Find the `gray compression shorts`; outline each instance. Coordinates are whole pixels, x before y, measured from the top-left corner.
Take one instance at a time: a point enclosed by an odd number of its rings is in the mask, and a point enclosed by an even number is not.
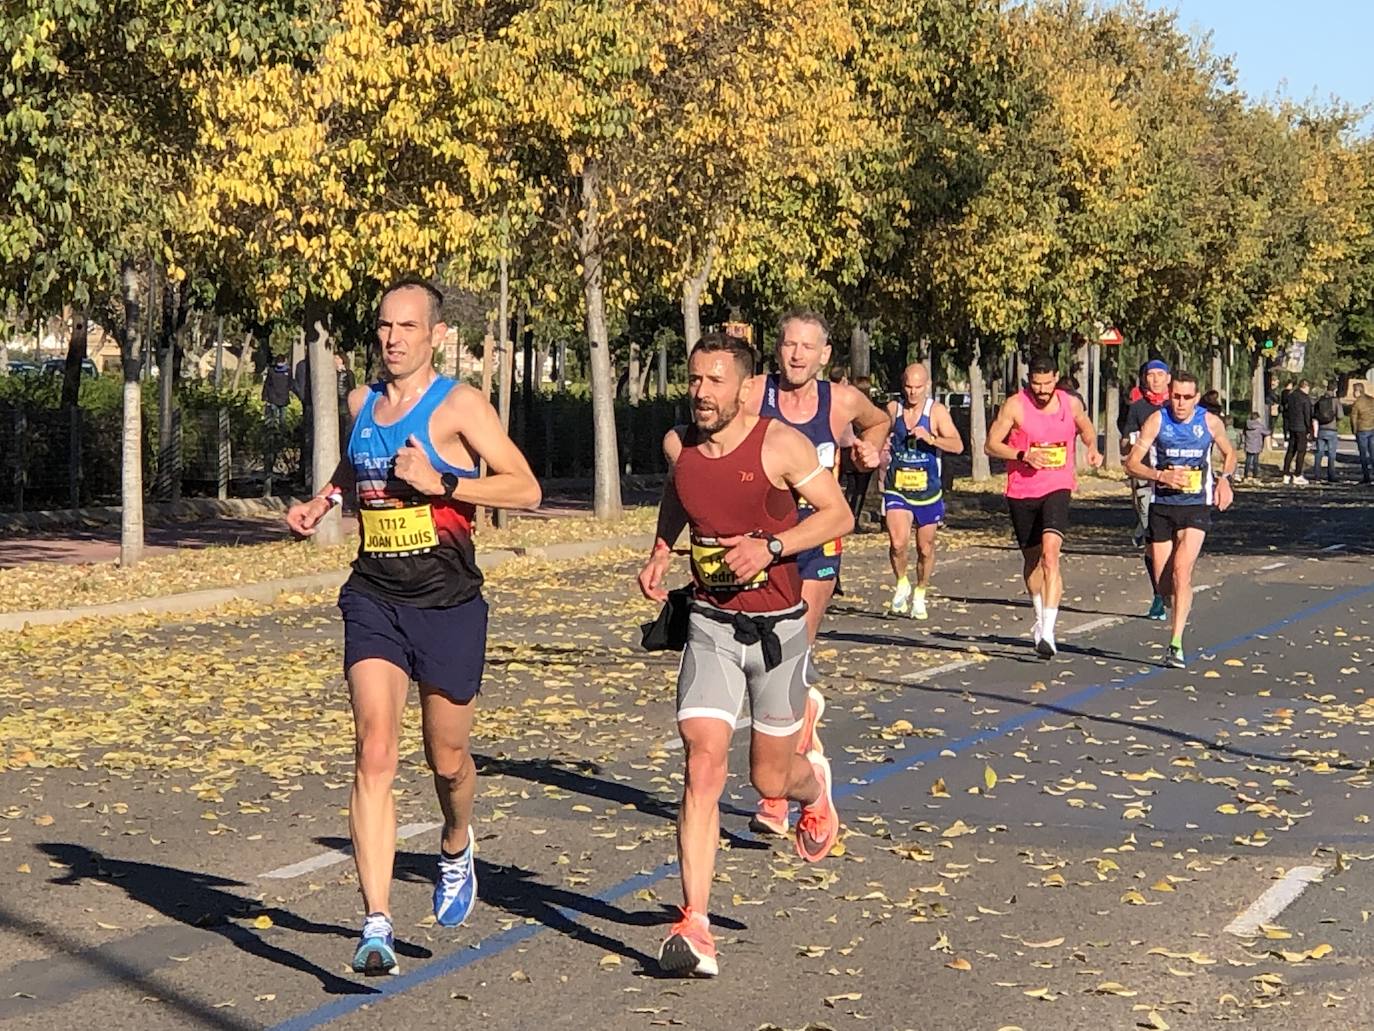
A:
[[[767,735],[785,737],[799,731],[804,720],[807,694],[806,668],[809,650],[804,605],[780,612],[748,614],[780,619],[773,628],[781,646],[781,662],[766,670],[761,643],[743,644],[736,640],[734,628],[699,612],[700,602],[692,602],[687,641],[679,671],[677,697],[678,721],[702,717],[720,719],[733,727],[748,696],[753,730]]]

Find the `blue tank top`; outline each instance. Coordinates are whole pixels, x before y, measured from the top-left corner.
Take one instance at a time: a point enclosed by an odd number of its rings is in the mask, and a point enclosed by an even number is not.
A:
[[[905,403],[899,398],[889,442],[890,457],[884,487],[885,492],[894,494],[913,504],[932,504],[942,498],[941,455],[939,449],[930,444],[919,440],[907,430],[904,420]],[[930,417],[934,399],[928,397],[913,429],[923,428],[933,433]]]
[[[818,396],[816,413],[804,423],[791,423],[782,413],[779,406],[779,396],[781,389],[779,374],[771,373],[766,377],[765,390],[760,409],[760,416],[774,418],[802,433],[816,448],[819,464],[838,478],[838,451],[830,420],[831,404],[831,383],[822,379],[816,381]],[[804,516],[813,510],[802,499],[798,498],[798,511]]]
[[[450,464],[439,455],[430,437],[429,420],[457,383],[448,377],[437,376],[408,413],[394,424],[383,425],[374,421],[373,408],[386,389],[382,383],[372,384],[348,440],[347,455],[355,475],[361,539],[349,586],[391,602],[422,608],[450,607],[471,599],[479,593],[483,578],[476,564],[472,535],[475,507],[469,503],[421,494],[394,474],[395,456],[413,434],[438,472],[476,479],[479,470]]]
[[[1184,468],[1191,471],[1191,482],[1185,489],[1176,489],[1154,482],[1152,503],[1170,505],[1213,504],[1214,484],[1211,465],[1213,438],[1206,419],[1206,410],[1198,406],[1189,420],[1181,423],[1174,418],[1171,406],[1167,404],[1160,409],[1160,429],[1150,449],[1151,465],[1160,470]]]

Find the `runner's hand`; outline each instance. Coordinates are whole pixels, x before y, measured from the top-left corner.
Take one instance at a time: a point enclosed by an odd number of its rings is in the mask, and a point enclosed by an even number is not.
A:
[[[1220,478],[1216,485],[1215,492],[1218,511],[1224,512],[1230,507],[1234,500],[1234,492],[1230,479]]]
[[[1094,447],[1088,451],[1087,460],[1090,467],[1095,469],[1101,467],[1103,463],[1103,455]]]
[[[668,593],[663,584],[671,559],[671,550],[657,549],[651,555],[638,575],[639,588],[644,596],[651,601],[666,602]]]
[[[313,535],[319,523],[332,507],[327,499],[316,497],[303,502],[296,503],[289,508],[286,517],[288,528],[296,535],[306,537]]]
[[[1033,447],[1026,450],[1025,457],[1025,463],[1036,469],[1041,469],[1053,467],[1047,455],[1039,449]]]
[[[727,548],[723,558],[738,581],[745,584],[773,563],[765,538],[748,536],[719,537],[719,544]]]
[[[1164,486],[1177,490],[1182,490],[1189,484],[1190,474],[1186,468],[1169,468],[1161,471],[1159,482]]]
[[[861,440],[852,445],[851,453],[856,469],[865,472],[871,471],[877,468],[880,462],[881,454],[877,448],[869,442]]]
[[[933,443],[934,439],[933,435],[924,426],[917,426],[912,430],[910,435],[922,442],[928,444]]]
[[[410,434],[405,445],[398,450],[394,463],[394,474],[421,494],[437,495],[443,492],[442,481],[430,461],[427,454],[414,434]]]

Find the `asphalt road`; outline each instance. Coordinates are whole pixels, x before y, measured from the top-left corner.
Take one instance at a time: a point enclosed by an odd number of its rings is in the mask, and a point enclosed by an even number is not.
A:
[[[635,561],[627,554],[576,566],[515,565],[492,578],[493,640],[479,728],[478,866],[482,901],[466,928],[438,929],[428,917],[436,809],[410,718],[397,800],[403,832],[394,902],[403,974],[369,982],[347,972],[360,913],[345,837],[350,734],[338,670],[339,624],[324,604],[168,626],[131,623],[7,641],[0,683],[0,942],[0,1024],[7,1028],[450,1028],[812,1028],[1027,1029],[1200,1028],[1229,1023],[1268,1028],[1374,1027],[1369,737],[1373,725],[1374,491],[1342,487],[1248,490],[1208,540],[1184,672],[1159,665],[1167,629],[1139,617],[1149,601],[1124,496],[1083,503],[1067,559],[1060,657],[1045,663],[1032,654],[1015,550],[994,540],[942,559],[928,623],[886,616],[885,547],[873,534],[850,542],[844,585],[818,647],[829,705],[822,730],[847,831],[842,854],[806,867],[785,842],[756,840],[746,829],[754,797],[735,755],[712,907],[722,973],[714,982],[662,979],[652,960],[678,898],[672,847],[681,755],[672,738],[674,657],[638,653],[636,624],[652,612],[631,594]],[[953,523],[994,532],[1003,522],[997,498],[960,500]],[[1283,890],[1314,880],[1281,912],[1251,910],[1268,889]],[[1225,931],[1248,913],[1248,934]]]

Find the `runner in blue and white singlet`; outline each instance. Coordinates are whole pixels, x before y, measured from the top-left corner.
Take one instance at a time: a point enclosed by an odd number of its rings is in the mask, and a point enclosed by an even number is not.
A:
[[[945,406],[929,397],[929,375],[923,364],[917,363],[904,369],[901,396],[887,406],[893,422],[885,454],[882,511],[889,538],[889,558],[897,581],[890,607],[893,614],[909,614],[918,619],[927,619],[926,593],[934,566],[936,534],[945,514],[941,476],[943,453],[960,453],[964,444]],[[914,525],[917,542],[917,584],[913,587],[908,576],[908,548]]]
[[[1166,658],[1169,665],[1180,668],[1186,666],[1182,637],[1191,608],[1193,569],[1211,524],[1213,507],[1224,512],[1233,499],[1230,482],[1236,463],[1236,453],[1220,418],[1199,406],[1199,387],[1194,375],[1179,371],[1173,374],[1168,404],[1147,418],[1124,464],[1128,474],[1151,484],[1152,498],[1149,510],[1149,547],[1159,593],[1171,607],[1171,637]],[[1223,467],[1219,478],[1213,474],[1212,448],[1222,452]]]
[[[822,316],[810,310],[792,310],[780,320],[776,357],[778,373],[752,376],[744,399],[750,414],[772,417],[802,432],[815,446],[820,464],[838,479],[838,451],[851,432],[856,436],[851,453],[859,471],[875,470],[890,422],[865,394],[848,383],[830,383],[820,375],[830,360],[829,328]],[[806,612],[808,640],[813,646],[824,614],[837,585],[841,559],[841,543],[839,539],[797,555]],[[751,828],[758,832],[785,835],[789,827],[787,800],[762,798]],[[817,679],[813,665],[808,662],[808,679],[813,683]],[[808,509],[799,504],[799,514],[805,518]]]

